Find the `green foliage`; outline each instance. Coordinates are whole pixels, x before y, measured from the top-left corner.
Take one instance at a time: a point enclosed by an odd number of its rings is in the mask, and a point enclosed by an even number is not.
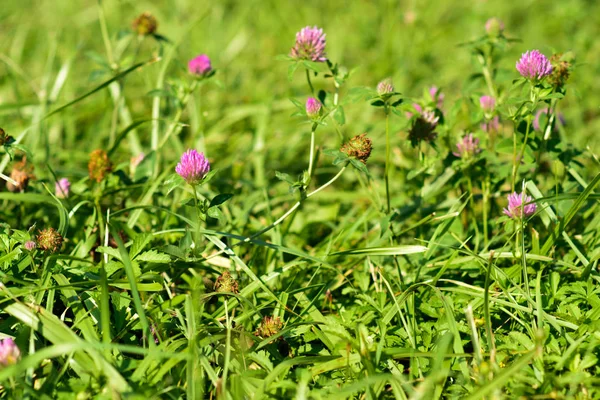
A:
[[[600,299],[599,88],[597,28],[600,9],[595,2],[396,2],[288,2],[92,1],[4,2],[0,8],[0,205],[0,339],[14,338],[21,354],[17,364],[3,365],[0,351],[0,398],[335,399],[425,399],[600,398]],[[528,82],[513,68],[521,53],[536,48],[570,64],[561,78]],[[292,59],[288,55],[296,31],[308,24],[321,26],[327,34],[327,63]],[[199,184],[191,187],[174,170],[181,154],[190,147],[206,153],[212,168]],[[521,219],[505,216],[506,196],[515,191],[530,194],[537,211]],[[31,246],[40,230],[53,227],[65,238],[60,250],[52,254]],[[99,183],[87,177],[90,151],[105,149],[111,168]],[[132,33],[131,21],[147,9],[158,19],[158,30],[145,36]],[[187,73],[186,62],[201,52],[211,57],[213,70],[199,79]],[[481,151],[457,157],[457,142],[472,132]],[[372,142],[346,155],[342,146],[365,131]],[[313,120],[306,115],[306,98],[317,97],[324,107]],[[505,30],[486,34],[485,21],[494,15],[504,20]],[[71,183],[69,194],[54,190],[57,180],[67,177]],[[482,94],[495,97],[493,111],[479,106]],[[378,96],[377,82],[393,80],[393,89]],[[216,291],[226,270],[229,290]]]

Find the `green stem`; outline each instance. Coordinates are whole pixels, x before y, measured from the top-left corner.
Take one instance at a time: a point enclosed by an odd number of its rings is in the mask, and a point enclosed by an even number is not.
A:
[[[315,133],[317,125],[318,124],[313,124],[311,131],[310,151],[309,158],[308,174],[309,180],[307,184],[307,187],[310,182],[311,177],[312,179],[313,167],[314,158],[315,142]]]
[[[201,214],[199,206],[199,202],[196,190],[196,186],[195,185],[191,185],[194,196],[195,202],[195,206],[197,214],[197,220],[195,229],[194,242],[195,245],[194,248],[197,249],[198,243],[199,231],[201,218]]]
[[[231,344],[231,323],[228,311],[228,302],[225,298],[224,305],[225,309],[226,325],[226,339],[225,354],[223,370],[221,391],[222,395],[221,397],[225,399],[227,398],[226,392],[227,384],[227,378],[230,360]]]
[[[517,165],[520,164],[523,157],[527,142],[530,131],[531,123],[531,118],[530,115],[527,119],[527,124],[525,137],[519,153],[518,158],[515,158],[513,166],[512,184],[513,192],[515,186],[518,168]],[[514,150],[516,150],[516,134],[515,132],[514,146]]]
[[[473,188],[472,181],[470,174],[468,174],[467,179],[468,188],[469,192],[470,213],[473,221],[473,225],[475,230],[475,238],[476,236],[475,244],[475,248],[474,252],[478,254],[479,245],[480,241],[479,234],[478,224],[475,212],[475,208]]]
[[[385,109],[386,119],[386,153],[385,176],[386,199],[387,209],[387,214],[389,214],[391,210],[390,192],[389,185],[389,177],[391,166],[391,147],[390,143],[389,120],[389,110],[387,104],[384,109]]]
[[[311,81],[310,74],[309,70],[307,69],[305,70],[306,74],[306,78],[312,95],[314,96],[314,88]]]
[[[495,89],[491,75],[491,73],[489,67],[489,63],[485,58],[483,55],[479,55],[479,60],[482,66],[482,72],[484,76],[486,83],[486,84],[491,95],[495,98],[497,97],[496,89]]]
[[[107,27],[106,20],[101,0],[98,0],[97,5],[98,3],[98,8],[99,20],[101,28],[101,32],[106,51],[108,60],[110,65],[111,69],[116,69],[116,65],[114,59],[112,47],[111,45]]]
[[[174,133],[179,124],[179,121],[192,93],[195,91],[198,85],[198,81],[195,80],[189,89],[185,94],[181,102],[181,107],[177,111],[173,120],[158,147],[159,148],[165,145],[170,136]]]
[[[483,203],[483,224],[484,244],[484,248],[487,249],[489,244],[488,231],[488,221],[489,191],[490,183],[487,175],[482,183]]]

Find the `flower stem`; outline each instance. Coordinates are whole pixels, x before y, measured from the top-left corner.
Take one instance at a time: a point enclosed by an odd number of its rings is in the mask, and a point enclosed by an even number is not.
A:
[[[390,199],[389,181],[389,177],[391,166],[390,157],[391,149],[390,143],[389,120],[389,110],[387,104],[384,109],[385,110],[386,118],[386,152],[385,177],[386,198],[387,210],[387,214],[389,214],[391,210]]]
[[[489,67],[489,63],[483,55],[479,55],[479,57],[478,58],[482,66],[482,72],[484,76],[488,89],[491,95],[495,98],[497,97],[496,89],[495,89],[491,75],[491,73]]]
[[[517,166],[521,161],[523,157],[527,142],[530,131],[531,123],[531,117],[527,117],[527,123],[526,132],[524,140],[517,158],[515,152],[516,154],[516,131],[514,134],[514,145],[513,152],[515,156],[513,167],[512,176],[512,188],[514,192],[514,190],[517,174],[518,167]]]
[[[311,81],[309,69],[305,69],[306,74],[306,78],[312,95],[314,96],[314,88]]]
[[[313,124],[311,131],[310,152],[309,156],[308,175],[309,180],[307,184],[307,187],[310,182],[311,177],[312,179],[313,167],[314,158],[315,142],[315,133],[317,125],[318,124]]]
[[[222,385],[221,390],[223,394],[225,394],[222,398],[227,398],[226,394],[227,382],[227,378],[229,366],[230,359],[231,345],[231,324],[230,317],[228,311],[228,303],[227,298],[224,301],[225,314],[226,320],[226,338],[225,353],[223,370],[222,381]]]

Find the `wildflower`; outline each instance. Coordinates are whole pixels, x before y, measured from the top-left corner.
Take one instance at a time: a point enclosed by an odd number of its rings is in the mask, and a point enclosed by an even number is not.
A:
[[[13,338],[7,338],[0,341],[0,365],[4,366],[8,366],[16,364],[20,357],[20,351],[14,342]]]
[[[560,87],[564,86],[570,76],[571,64],[570,60],[571,56],[558,53],[551,56],[550,61],[552,68],[552,73],[548,79],[550,84],[556,87]]]
[[[306,109],[306,113],[309,118],[313,119],[319,116],[322,106],[321,102],[317,99],[312,97],[309,97],[306,102],[305,109]]]
[[[493,18],[488,19],[485,24],[485,29],[488,35],[493,37],[497,37],[501,35],[503,32],[505,27],[503,21],[495,17],[491,17]]]
[[[180,160],[175,169],[177,174],[179,174],[189,185],[196,185],[201,182],[203,178],[207,175],[210,170],[210,165],[203,153],[198,153],[194,148],[183,153]]]
[[[409,138],[413,147],[415,147],[422,141],[432,142],[438,136],[435,132],[439,119],[432,110],[426,110],[414,120],[411,128],[409,132]]]
[[[524,193],[518,194],[515,192],[508,196],[508,207],[503,210],[504,214],[514,219],[519,219],[523,217],[527,217],[533,214],[536,210],[536,203],[531,203],[534,199]]]
[[[479,139],[474,137],[472,133],[467,134],[456,144],[457,149],[453,154],[457,157],[465,159],[471,158],[482,151],[479,145]]]
[[[11,172],[10,176],[16,183],[15,185],[11,182],[7,182],[7,189],[12,192],[21,192],[25,191],[31,179],[35,179],[35,175],[33,174],[34,168],[29,162],[28,164],[25,156],[21,161],[15,163]]]
[[[482,130],[488,133],[495,133],[500,131],[500,124],[499,117],[496,115],[491,119],[487,121],[482,123],[480,126]]]
[[[312,27],[308,26],[301,29],[296,35],[296,41],[294,46],[291,50],[290,56],[297,60],[305,60],[317,62],[324,62],[327,60],[325,52],[326,40],[326,36],[321,29],[316,26]]]
[[[214,290],[218,293],[232,293],[236,294],[239,292],[238,287],[238,283],[231,275],[228,271],[224,271],[222,275],[218,277],[214,285]]]
[[[88,168],[89,176],[90,180],[94,180],[98,183],[102,181],[105,177],[112,169],[112,164],[108,157],[107,153],[101,149],[97,149],[90,153],[90,159],[88,163]]]
[[[211,61],[207,55],[203,54],[195,57],[188,62],[188,69],[190,74],[198,76],[203,77],[209,74],[212,70]]]
[[[27,250],[31,252],[31,251],[35,250],[35,249],[37,246],[36,242],[32,240],[27,240],[23,245],[25,248]]]
[[[158,24],[156,18],[152,14],[148,12],[144,12],[135,19],[132,23],[132,28],[138,35],[143,36],[150,35],[156,32]]]
[[[532,123],[534,130],[539,131],[541,127],[540,123],[541,117],[548,118],[549,108],[545,108],[543,109],[538,110]],[[561,112],[556,114],[557,118],[557,122],[563,127],[566,123],[564,116]],[[557,130],[557,126],[555,124],[554,128],[555,132]]]
[[[255,335],[264,339],[276,335],[283,328],[283,324],[279,317],[275,317],[265,316],[261,322],[261,323],[255,332]]]
[[[379,96],[385,96],[394,93],[395,89],[392,82],[391,78],[387,78],[383,80],[377,85],[377,92]]]
[[[486,95],[480,97],[479,102],[480,100],[480,105],[484,112],[489,113],[493,111],[495,106],[495,100],[493,97]]]
[[[58,231],[51,227],[41,230],[38,234],[36,239],[38,247],[42,250],[53,253],[57,252],[61,247],[63,243],[63,238]]]
[[[344,153],[349,157],[355,158],[359,160],[364,164],[365,164],[371,153],[372,149],[372,143],[371,139],[367,138],[365,133],[363,133],[354,137],[340,148],[340,151]]]
[[[57,198],[67,198],[69,195],[71,183],[70,182],[67,178],[62,178],[55,183],[55,194]]]
[[[540,80],[552,73],[552,66],[550,62],[542,53],[537,50],[532,50],[524,53],[521,58],[516,64],[516,68],[522,76],[530,80]]]

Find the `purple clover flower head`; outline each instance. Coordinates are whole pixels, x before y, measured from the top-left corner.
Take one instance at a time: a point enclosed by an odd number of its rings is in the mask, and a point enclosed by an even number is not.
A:
[[[484,112],[489,113],[493,111],[495,106],[495,99],[491,96],[485,95],[480,97],[479,102],[480,100],[480,105]]]
[[[309,97],[306,102],[305,109],[306,107],[306,113],[309,118],[314,119],[318,117],[320,113],[322,106],[321,102],[317,99],[312,97]]]
[[[540,80],[552,73],[552,66],[549,60],[542,53],[537,50],[532,50],[524,53],[521,58],[516,64],[516,68],[522,76],[530,80]]]
[[[457,157],[464,159],[469,159],[481,152],[481,148],[479,146],[479,139],[474,137],[472,133],[467,134],[456,144],[456,151],[452,153]]]
[[[435,102],[436,100],[436,107],[438,108],[442,108],[445,95],[440,90],[437,86],[431,86],[429,89],[429,93],[431,97]]]
[[[495,17],[491,17],[493,18],[488,19],[485,24],[485,29],[488,35],[497,37],[498,36],[504,31],[505,26],[502,20],[499,19]]]
[[[423,109],[418,103],[413,103],[412,105],[415,110],[419,115],[422,113]],[[412,118],[413,114],[412,112],[408,111],[406,113],[407,118]]]
[[[327,60],[325,52],[326,40],[326,36],[321,29],[316,26],[312,27],[308,26],[301,29],[296,35],[296,41],[294,46],[291,50],[290,56],[297,60],[306,60],[316,62],[324,62]]]
[[[388,95],[394,92],[395,90],[391,78],[387,78],[383,80],[377,85],[377,92],[379,96],[383,96]]]
[[[32,240],[28,240],[23,244],[26,250],[30,251],[30,252],[34,250],[37,246],[36,242]]]
[[[208,173],[210,170],[210,165],[203,153],[199,153],[194,149],[190,149],[183,153],[180,160],[175,169],[177,174],[181,176],[187,183],[193,186],[199,184]]]
[[[496,115],[490,120],[482,123],[480,126],[483,131],[489,133],[495,133],[500,131],[500,121],[498,116]]]
[[[15,365],[20,357],[20,351],[12,338],[7,338],[0,341],[0,365],[5,366]]]
[[[62,178],[55,183],[55,194],[57,198],[67,198],[69,195],[71,183],[70,182],[67,178]]]
[[[531,203],[534,199],[524,193],[519,194],[515,192],[508,196],[508,207],[503,210],[504,214],[514,219],[520,219],[523,217],[527,217],[533,214],[536,210],[536,203]]]
[[[199,77],[204,77],[212,71],[211,60],[207,55],[203,54],[195,57],[188,62],[188,69],[191,75],[195,75]]]
[[[541,129],[540,121],[542,117],[543,116],[547,118],[549,111],[548,107],[544,109],[540,109],[536,114],[532,124],[534,130],[538,131],[542,130]],[[556,115],[558,119],[556,120],[561,126],[565,126],[566,122],[563,113],[559,113]],[[554,131],[558,130],[556,123],[554,126]]]

